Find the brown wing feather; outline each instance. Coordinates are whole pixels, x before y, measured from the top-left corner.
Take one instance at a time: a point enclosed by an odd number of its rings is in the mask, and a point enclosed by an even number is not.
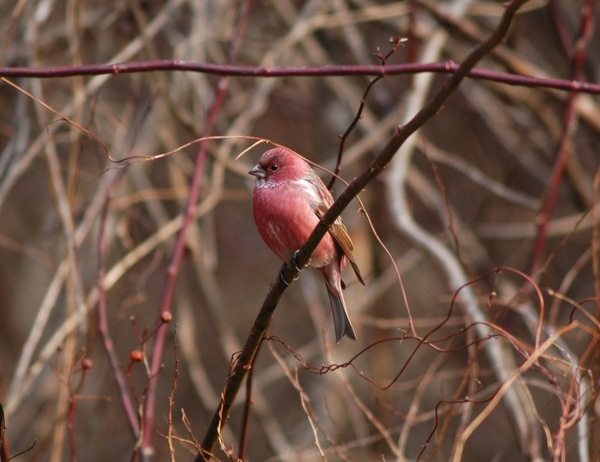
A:
[[[338,217],[330,228],[329,231],[332,236],[341,249],[351,265],[358,279],[362,285],[365,285],[353,253],[354,247],[346,227],[343,223],[340,216]],[[324,205],[320,205],[316,208],[315,213],[319,218],[326,213],[327,209]]]

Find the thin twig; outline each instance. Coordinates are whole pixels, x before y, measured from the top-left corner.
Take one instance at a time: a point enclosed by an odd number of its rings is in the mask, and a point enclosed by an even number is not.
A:
[[[175,364],[174,369],[174,374],[172,387],[170,396],[169,397],[168,420],[168,433],[167,437],[171,462],[175,462],[175,453],[173,445],[173,417],[172,419],[174,401],[175,397],[175,393],[179,376],[179,358],[178,354],[177,333],[177,326],[175,326],[175,331],[173,335],[174,347],[174,362]]]
[[[138,415],[136,409],[131,400],[128,385],[121,369],[109,329],[108,322],[105,279],[106,273],[106,233],[108,213],[110,209],[113,195],[123,175],[118,172],[114,177],[107,195],[105,205],[100,222],[100,228],[98,238],[98,256],[99,260],[98,277],[98,328],[104,349],[109,361],[113,376],[117,382],[121,399],[134,440],[138,439],[140,430]]]
[[[340,136],[340,142],[336,164],[333,174],[327,188],[331,191],[335,183],[336,179],[340,172],[342,159],[346,142],[348,138],[362,117],[363,111],[365,107],[367,98],[371,90],[376,83],[385,76],[381,75],[370,80],[365,90],[360,103],[359,108],[354,118],[342,136]],[[377,57],[381,60],[381,66],[385,66],[387,60],[398,48],[402,42],[402,38],[395,38],[395,46],[384,56],[378,51]]]
[[[241,429],[240,432],[239,445],[238,458],[242,461],[246,460],[246,451],[250,416],[253,400],[252,388],[255,369],[254,365],[258,357],[258,353],[263,342],[262,341],[254,358],[254,362],[248,373],[246,380],[246,399],[243,412]]]
[[[560,328],[549,337],[544,343],[540,345],[522,365],[513,372],[507,380],[503,382],[500,388],[486,407],[469,425],[461,435],[453,456],[453,462],[460,462],[465,449],[465,445],[470,436],[498,405],[500,401],[508,391],[513,384],[517,380],[528,370],[533,367],[538,360],[545,352],[548,348],[552,347],[557,339],[578,327],[579,323],[575,321]]]

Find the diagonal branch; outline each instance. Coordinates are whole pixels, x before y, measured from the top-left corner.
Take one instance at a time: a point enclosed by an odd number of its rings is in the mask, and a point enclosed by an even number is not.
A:
[[[355,178],[322,218],[306,243],[296,256],[297,267],[302,267],[307,264],[312,253],[335,220],[356,196],[365,187],[385,169],[404,141],[438,112],[444,103],[479,60],[487,54],[505,38],[515,13],[528,0],[515,0],[507,6],[505,13],[496,29],[486,41],[475,47],[433,98],[417,113],[415,117],[402,127],[398,127],[396,132],[381,152],[371,163],[362,174]],[[207,461],[215,447],[222,427],[228,419],[234,402],[239,391],[275,309],[285,290],[299,272],[293,265],[283,264],[281,276],[272,286],[265,299],[244,347],[224,388],[220,405],[215,413],[202,443],[201,451],[196,458],[196,462]]]

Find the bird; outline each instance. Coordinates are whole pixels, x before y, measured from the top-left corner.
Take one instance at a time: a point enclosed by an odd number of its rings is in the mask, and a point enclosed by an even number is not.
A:
[[[306,242],[321,218],[334,202],[332,195],[307,161],[286,148],[278,147],[265,151],[257,164],[248,173],[256,178],[253,194],[253,211],[254,219],[260,235],[270,250],[286,263],[291,262],[295,254]],[[365,285],[354,256],[354,246],[342,219],[338,216],[311,256],[309,265],[317,269],[325,281],[333,316],[336,344],[345,336],[355,341],[356,334],[349,317],[342,291],[345,287],[340,275],[348,259],[358,280]]]

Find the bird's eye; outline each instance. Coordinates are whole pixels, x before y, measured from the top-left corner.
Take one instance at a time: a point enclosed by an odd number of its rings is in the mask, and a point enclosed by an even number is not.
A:
[[[273,172],[277,171],[279,169],[279,165],[277,164],[273,164],[270,166],[270,170]]]

